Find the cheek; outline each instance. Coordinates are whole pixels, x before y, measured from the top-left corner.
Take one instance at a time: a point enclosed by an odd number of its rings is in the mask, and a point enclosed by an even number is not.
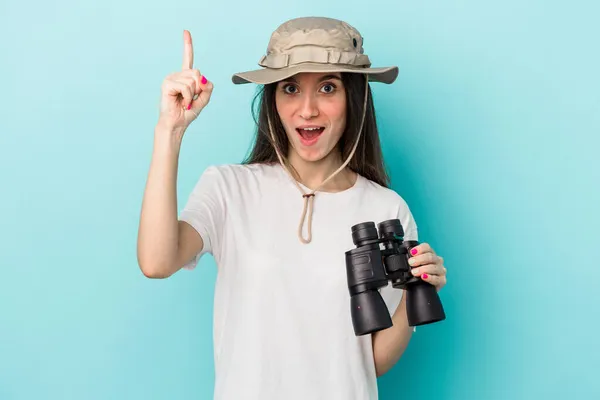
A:
[[[345,105],[335,104],[329,106],[327,112],[329,118],[333,125],[334,129],[334,134],[337,136],[341,136],[345,128],[346,122],[346,114]]]
[[[286,131],[288,131],[292,121],[292,117],[291,113],[292,113],[290,105],[285,102],[286,101],[280,101],[282,102],[277,102],[276,107],[280,119]]]

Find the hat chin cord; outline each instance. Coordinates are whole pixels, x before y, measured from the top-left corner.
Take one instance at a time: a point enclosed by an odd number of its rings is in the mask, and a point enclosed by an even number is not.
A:
[[[302,194],[304,201],[304,205],[298,229],[298,238],[302,243],[307,244],[311,242],[312,238],[312,221],[313,205],[315,193],[336,175],[345,168],[352,158],[357,148],[362,133],[366,112],[369,89],[368,86],[369,82],[367,73],[365,75],[366,84],[363,108],[363,113],[359,130],[355,143],[350,153],[344,163],[335,171],[312,191],[306,193],[290,172],[277,146],[270,117],[267,110],[267,117],[270,135],[272,143],[280,163],[293,182]],[[303,226],[308,215],[307,238],[304,238],[303,232]]]

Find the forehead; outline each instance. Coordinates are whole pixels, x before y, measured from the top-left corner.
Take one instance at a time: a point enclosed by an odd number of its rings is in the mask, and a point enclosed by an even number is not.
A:
[[[281,82],[290,82],[303,83],[320,82],[326,80],[337,79],[341,80],[341,74],[337,72],[316,73],[312,72],[308,72],[304,73],[300,73],[292,76],[288,78],[282,80]]]

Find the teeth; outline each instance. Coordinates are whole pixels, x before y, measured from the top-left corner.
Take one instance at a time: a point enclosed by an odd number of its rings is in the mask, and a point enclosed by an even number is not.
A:
[[[303,130],[311,131],[316,130],[322,129],[320,128],[300,128]]]

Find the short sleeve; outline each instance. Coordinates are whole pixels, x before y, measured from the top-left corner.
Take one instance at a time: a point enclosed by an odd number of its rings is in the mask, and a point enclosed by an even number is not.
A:
[[[400,221],[404,231],[404,240],[418,240],[418,229],[412,213],[407,204],[401,197],[400,199],[396,216]],[[404,291],[400,289],[393,288],[390,281],[387,286],[382,288],[380,292],[387,306],[390,315],[393,315],[401,301]]]
[[[204,254],[209,253],[217,258],[220,247],[224,222],[225,206],[223,184],[222,176],[216,166],[210,166],[203,173],[196,184],[179,216],[179,220],[187,223],[193,227],[200,235],[204,244],[202,250],[183,266],[184,269],[193,269]]]
[[[404,231],[404,240],[418,240],[418,228],[412,213],[407,203],[401,198],[398,210],[397,217],[400,221]]]

